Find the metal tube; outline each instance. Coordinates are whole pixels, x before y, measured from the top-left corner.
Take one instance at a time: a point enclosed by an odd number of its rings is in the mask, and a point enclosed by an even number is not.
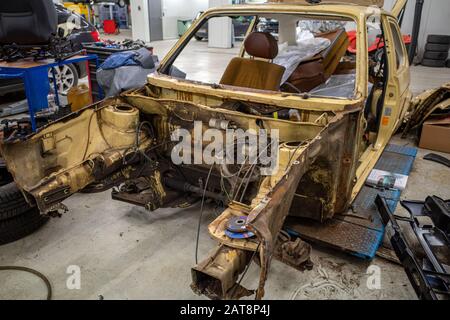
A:
[[[195,194],[203,195],[204,190],[203,189],[182,181],[174,179],[165,178],[164,180],[164,184],[168,187],[179,191],[197,193]],[[209,191],[205,190],[205,197],[210,198],[221,201],[226,202],[228,201],[226,197],[216,193]]]
[[[222,245],[207,258],[192,269],[192,276],[193,282],[191,287],[195,293],[199,295],[203,294],[212,299],[238,299],[242,297],[251,295],[253,293],[236,283],[240,274],[244,271],[246,267],[251,261],[252,252],[236,249]]]

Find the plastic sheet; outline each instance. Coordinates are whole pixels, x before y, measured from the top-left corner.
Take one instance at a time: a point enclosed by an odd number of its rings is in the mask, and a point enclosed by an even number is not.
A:
[[[299,22],[299,26],[301,30],[307,30],[315,34],[321,33],[325,33],[333,31],[339,28],[344,28],[346,22],[342,21],[335,21],[315,20],[304,20],[306,21],[301,21]]]
[[[344,75],[334,75],[329,78],[324,84],[322,84],[310,91],[310,94],[314,95],[330,97],[334,97],[351,98],[354,96],[356,76],[355,74],[348,74]]]
[[[301,62],[316,55],[330,46],[330,40],[325,38],[313,38],[309,39],[305,39],[297,42],[297,46],[289,46],[285,44],[280,45],[280,52],[273,62],[286,68],[286,70],[282,78],[281,84],[284,84],[289,78]]]

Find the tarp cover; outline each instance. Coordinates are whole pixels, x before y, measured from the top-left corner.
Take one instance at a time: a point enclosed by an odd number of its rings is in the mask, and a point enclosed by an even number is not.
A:
[[[107,58],[97,71],[97,79],[99,84],[105,92],[106,97],[111,97],[117,95],[123,91],[143,86],[146,82],[148,74],[155,72],[156,69],[159,64],[157,56],[153,56],[148,49],[144,48],[137,50],[132,50],[125,52],[121,52],[113,54]]]

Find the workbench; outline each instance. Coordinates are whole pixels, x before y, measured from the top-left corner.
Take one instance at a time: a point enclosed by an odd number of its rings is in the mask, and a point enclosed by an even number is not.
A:
[[[55,67],[84,62],[88,63],[89,59],[95,61],[96,68],[98,68],[98,57],[95,55],[77,55],[64,60],[58,61],[54,59],[38,60],[36,61],[32,58],[19,60],[14,62],[0,62],[0,79],[4,79],[23,78],[30,118],[33,132],[37,131],[36,121],[35,117],[37,112],[41,111],[48,108],[48,96],[50,92],[49,69],[53,77],[53,81],[55,96],[55,102],[60,107],[56,77]],[[88,71],[89,82],[92,90],[90,80],[90,75]]]

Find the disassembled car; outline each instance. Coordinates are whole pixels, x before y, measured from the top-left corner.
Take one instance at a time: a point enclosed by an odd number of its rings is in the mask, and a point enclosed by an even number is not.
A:
[[[9,135],[1,145],[1,151],[10,172],[30,203],[35,203],[43,214],[61,207],[61,202],[76,192],[98,192],[113,188],[112,198],[142,206],[150,210],[185,205],[187,194],[224,204],[225,210],[209,226],[209,233],[219,244],[212,254],[192,269],[193,291],[211,298],[239,298],[253,293],[240,286],[239,276],[244,273],[253,258],[259,258],[260,280],[255,297],[262,299],[272,257],[276,253],[291,265],[300,268],[308,259],[309,248],[301,243],[287,240],[279,247],[279,235],[287,216],[302,217],[324,222],[349,208],[393,134],[402,124],[411,102],[409,62],[397,18],[406,1],[398,1],[391,13],[379,8],[383,1],[356,0],[338,4],[326,1],[316,4],[298,0],[254,5],[238,5],[209,10],[198,19],[162,61],[157,73],[149,75],[147,84],[142,88],[126,92],[113,99],[107,99],[41,128],[38,132],[25,138]],[[243,164],[174,163],[172,155],[179,142],[172,139],[175,132],[183,130],[194,138],[212,128],[226,132],[232,129],[257,133],[268,132],[267,141],[273,141],[270,132],[278,132],[277,169],[270,175],[263,175],[266,164],[246,158]],[[183,68],[177,69],[176,64],[190,58],[189,48],[198,32],[206,22],[212,28],[214,21],[246,16],[251,22],[238,57],[232,58],[222,70],[210,70],[209,75],[196,64],[183,63]],[[348,53],[349,40],[345,33],[356,29],[356,38],[353,42],[355,53]],[[227,152],[238,149],[239,138],[234,137],[227,142]],[[194,140],[193,144],[205,151],[211,141]],[[261,27],[260,21],[277,21],[268,32]],[[369,54],[368,49],[373,41],[385,44]],[[246,229],[241,237],[230,236],[230,230],[238,234],[240,229]],[[233,154],[215,154],[216,158],[234,158]],[[183,158],[197,158],[194,152],[181,154]]]

